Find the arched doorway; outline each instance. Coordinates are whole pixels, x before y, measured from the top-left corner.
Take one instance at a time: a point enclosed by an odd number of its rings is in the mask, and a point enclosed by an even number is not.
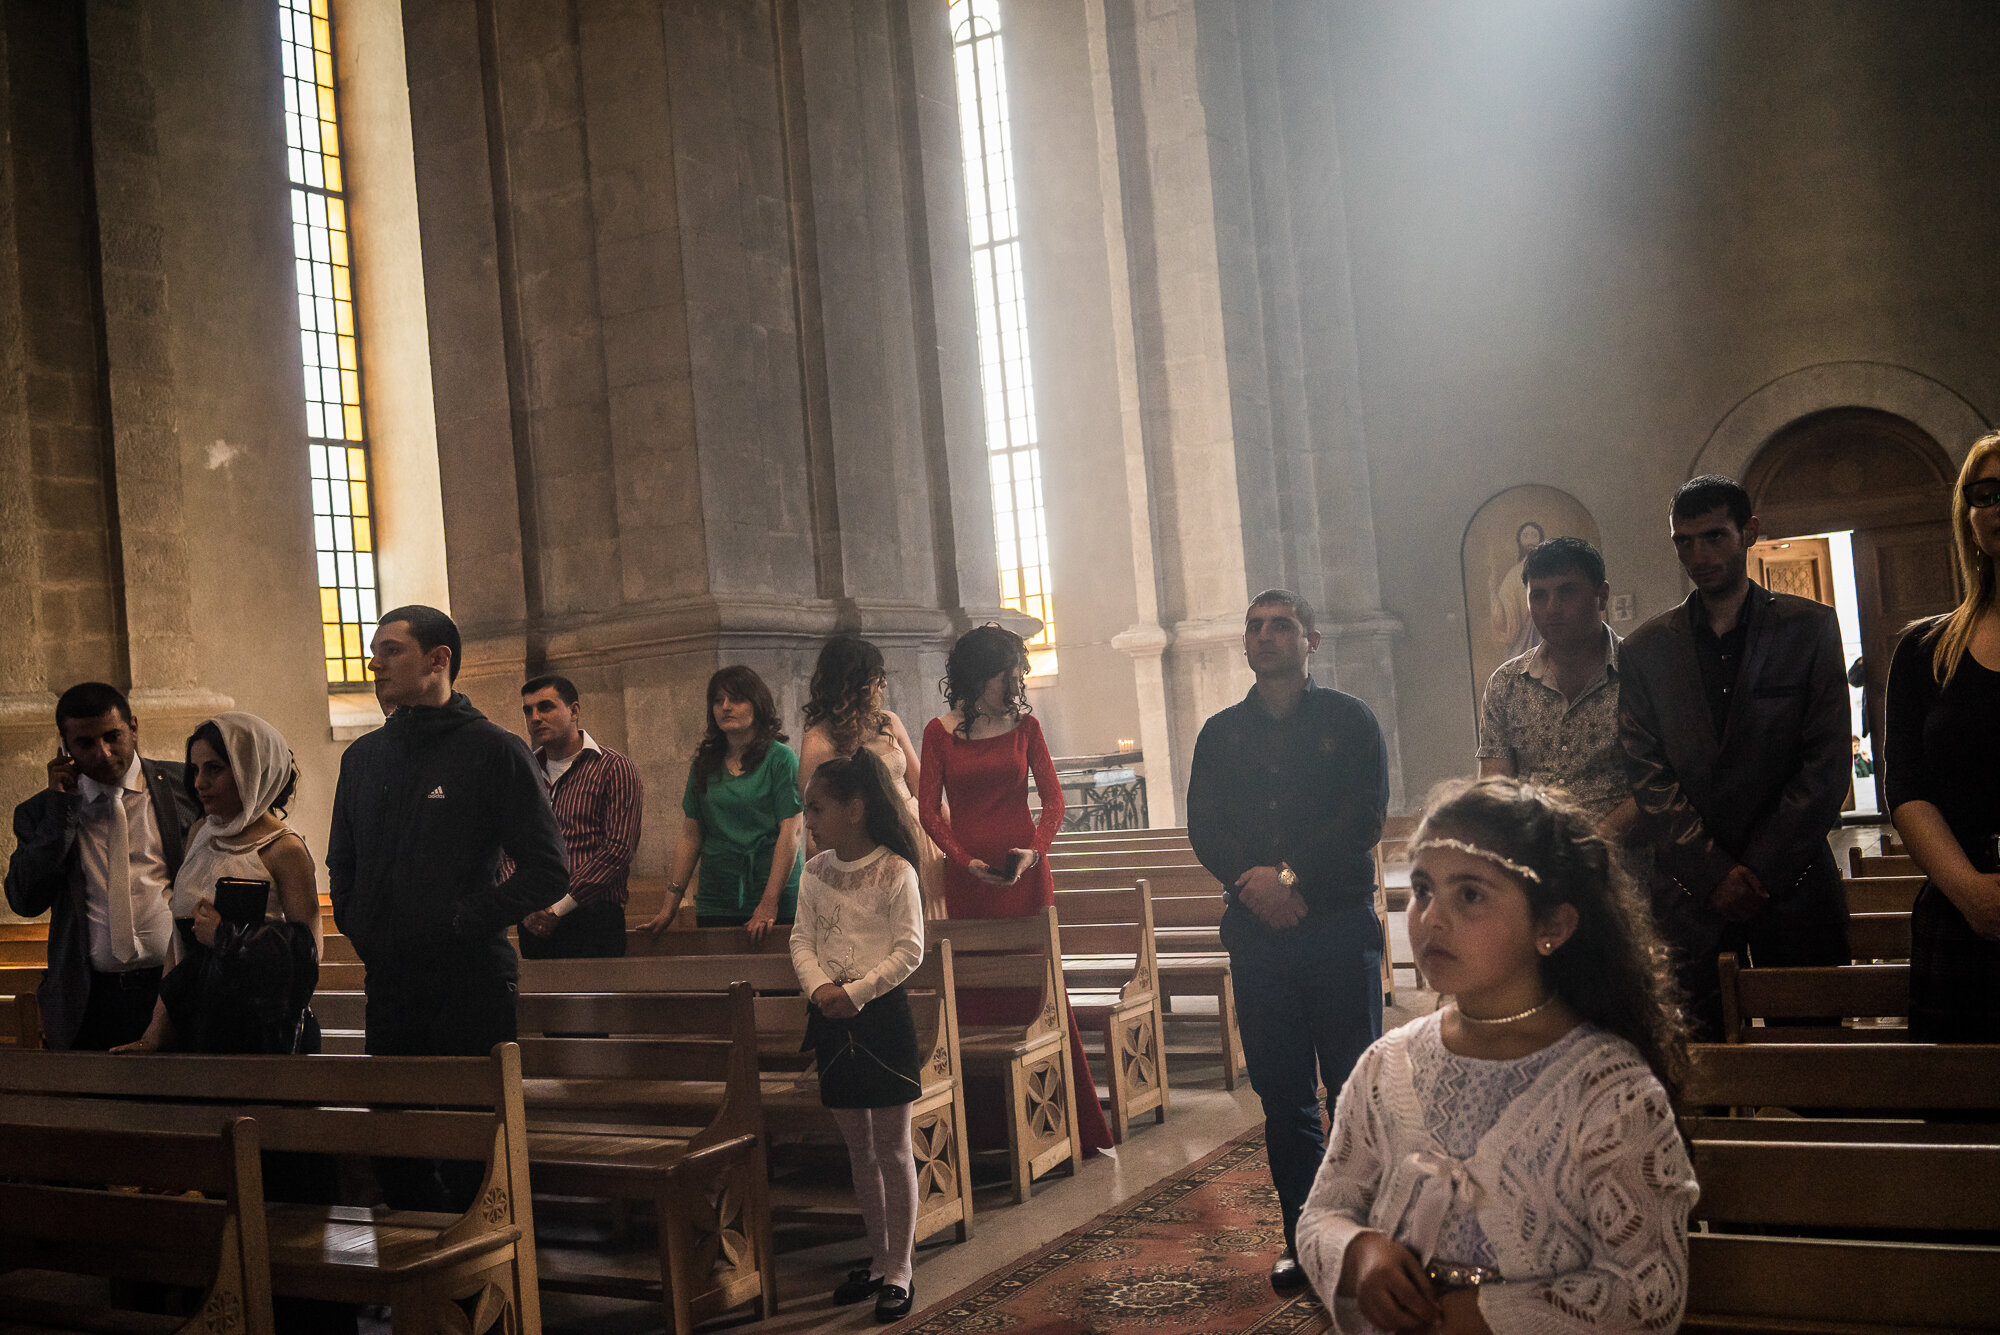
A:
[[[1949,530],[1950,489],[1956,473],[1949,456],[1930,435],[1906,419],[1874,408],[1832,408],[1802,417],[1774,433],[1754,457],[1743,480],[1762,523],[1763,577],[1776,587],[1834,602],[1822,573],[1804,563],[1824,557],[1800,551],[1798,562],[1781,562],[1766,544],[1807,535],[1850,533],[1856,606],[1859,618],[1866,713],[1872,737],[1880,739],[1889,662],[1898,636],[1912,620],[1950,610],[1959,598]]]

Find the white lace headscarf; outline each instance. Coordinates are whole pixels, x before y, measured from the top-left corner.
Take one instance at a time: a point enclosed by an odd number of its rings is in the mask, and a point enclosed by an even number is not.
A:
[[[243,712],[226,712],[210,719],[221,735],[228,762],[243,804],[238,815],[215,829],[214,838],[229,841],[269,811],[294,771],[294,755],[282,734],[272,724],[255,715]]]

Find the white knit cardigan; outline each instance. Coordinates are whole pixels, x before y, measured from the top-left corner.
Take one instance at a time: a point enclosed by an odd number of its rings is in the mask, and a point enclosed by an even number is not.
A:
[[[1389,1234],[1428,1260],[1450,1201],[1470,1202],[1505,1282],[1479,1288],[1479,1310],[1496,1335],[1674,1331],[1684,1311],[1687,1279],[1687,1217],[1699,1191],[1665,1091],[1632,1044],[1590,1027],[1515,1098],[1466,1160],[1453,1159],[1429,1132],[1415,1090],[1409,1052],[1417,1042],[1440,1042],[1435,1012],[1388,1033],[1365,1052],[1338,1097],[1332,1139],[1297,1228],[1297,1254],[1344,1335],[1375,1335],[1353,1299],[1334,1297],[1348,1244],[1366,1229]]]

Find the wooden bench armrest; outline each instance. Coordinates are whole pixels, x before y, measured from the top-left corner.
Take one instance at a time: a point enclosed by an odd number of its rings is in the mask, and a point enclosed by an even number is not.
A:
[[[388,1272],[403,1276],[420,1275],[455,1266],[461,1261],[519,1242],[523,1235],[519,1225],[508,1225],[457,1242],[440,1246],[408,1265],[395,1267]]]
[[[756,1133],[744,1132],[714,1143],[690,1150],[662,1170],[670,1177],[717,1160],[726,1160],[755,1149],[758,1139]]]

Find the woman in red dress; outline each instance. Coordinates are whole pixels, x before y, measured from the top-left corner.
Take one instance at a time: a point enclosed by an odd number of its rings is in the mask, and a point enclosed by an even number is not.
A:
[[[1026,917],[1054,904],[1054,886],[1045,855],[1063,820],[1063,799],[1047,744],[1024,696],[1028,657],[1022,638],[996,625],[974,628],[959,639],[949,655],[943,688],[950,713],[929,722],[923,735],[919,805],[922,823],[945,856],[945,896],[949,918]],[[1112,1141],[1073,1015],[1069,1025],[1080,1137],[1086,1156],[1108,1149]],[[1042,801],[1039,823],[1030,814],[1027,798],[1030,772]]]

